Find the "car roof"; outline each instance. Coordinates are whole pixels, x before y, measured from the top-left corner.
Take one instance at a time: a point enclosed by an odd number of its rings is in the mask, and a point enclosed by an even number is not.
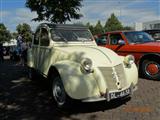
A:
[[[146,32],[152,33],[156,32],[160,32],[160,29],[153,29],[151,30],[143,30]]]
[[[41,27],[49,27],[50,28],[63,29],[61,28],[66,29],[87,29],[89,28],[83,25],[75,24],[58,24],[46,23],[42,23],[38,26]]]

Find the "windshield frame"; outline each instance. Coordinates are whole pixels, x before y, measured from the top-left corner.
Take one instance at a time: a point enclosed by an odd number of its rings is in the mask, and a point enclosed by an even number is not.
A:
[[[50,31],[51,35],[51,39],[56,42],[89,42],[93,41],[93,36],[89,29],[75,29],[71,28],[73,29],[59,28],[51,28]],[[88,34],[88,38],[83,37],[83,38],[79,36],[80,35],[75,32],[79,32],[80,34],[84,31]],[[65,36],[69,35],[68,36],[72,34],[74,36],[70,36],[73,38],[71,39],[69,39]]]

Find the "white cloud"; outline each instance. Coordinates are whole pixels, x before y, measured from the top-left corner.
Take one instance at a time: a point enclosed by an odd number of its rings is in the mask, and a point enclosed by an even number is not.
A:
[[[25,8],[19,8],[14,11],[12,11],[12,14],[11,14],[5,18],[4,17],[3,21],[12,32],[15,31],[16,31],[16,26],[19,24],[26,23],[30,25],[33,31],[34,31],[36,27],[37,27],[40,22],[36,22],[31,20],[36,17],[37,17],[37,14],[35,12],[31,12],[29,9]],[[7,19],[9,18],[10,20]]]
[[[142,22],[160,19],[160,11],[159,13],[157,12],[160,8],[158,5],[160,2],[160,1],[157,3],[157,6],[149,6],[145,6],[145,2],[151,2],[151,0],[105,0],[95,0],[97,1],[91,0],[84,0],[83,5],[80,12],[84,15],[83,16],[81,19],[77,20],[73,20],[70,22],[66,22],[69,23],[79,23],[77,22],[85,23],[89,22],[94,25],[96,24],[99,19],[104,26],[105,23],[109,16],[110,18],[111,13],[114,13],[120,20],[125,25],[132,25],[136,22]],[[34,31],[36,27],[40,22],[38,22],[30,21],[34,18],[38,16],[37,15],[35,12],[31,12],[29,9],[25,8],[17,8],[16,10],[12,11],[1,11],[1,17],[4,23],[8,26],[11,31],[15,31],[17,25],[21,23],[27,23],[32,26],[31,27]],[[155,9],[152,8],[154,7],[158,8],[156,12]]]
[[[152,3],[153,1],[147,0],[125,0],[121,1],[117,0],[112,1],[108,0],[108,1],[103,0],[95,1],[87,0],[89,1],[84,1],[86,2],[82,8],[81,11],[84,16],[84,17],[79,20],[78,21],[78,22],[81,21],[85,23],[89,22],[95,25],[98,20],[102,20],[101,21],[103,25],[108,18],[113,12],[120,20],[125,25],[132,25],[136,22],[142,22],[154,20],[160,19],[160,11],[157,15],[158,10],[160,10],[160,6],[158,5],[160,2],[160,1],[158,2],[154,1],[156,4],[153,6],[150,5],[151,1]],[[157,8],[155,9],[153,9],[153,7]],[[72,21],[75,22],[75,21],[76,20]],[[156,9],[157,11],[155,11]]]

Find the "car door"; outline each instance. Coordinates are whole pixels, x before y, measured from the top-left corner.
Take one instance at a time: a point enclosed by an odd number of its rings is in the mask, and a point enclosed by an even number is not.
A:
[[[37,29],[37,31],[35,33],[32,45],[32,52],[33,60],[34,68],[37,69],[38,69],[39,58],[38,54],[39,56],[39,47],[40,41],[39,43],[40,39],[40,29]]]
[[[49,67],[51,63],[50,64],[51,60],[50,62],[51,57],[52,53],[51,55],[52,47],[50,47],[49,31],[48,29],[44,27],[45,28],[41,28],[40,39],[39,55],[39,67],[38,65],[40,72],[44,73],[42,74],[47,74]]]
[[[128,52],[129,46],[128,42],[125,38],[121,33],[111,33],[109,34],[108,35],[108,41],[109,41],[107,45],[106,44],[107,48],[111,49],[120,55],[126,56],[124,55],[130,54]]]

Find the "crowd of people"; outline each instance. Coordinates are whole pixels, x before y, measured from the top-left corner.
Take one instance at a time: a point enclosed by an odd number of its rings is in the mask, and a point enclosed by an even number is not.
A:
[[[9,53],[10,59],[17,62],[17,65],[21,65],[24,66],[27,62],[27,51],[30,46],[30,44],[25,41],[22,35],[19,35],[17,38],[17,45],[15,46],[9,46]],[[0,61],[4,62],[2,61],[4,61],[3,55],[4,57],[4,49],[3,44],[0,44]]]

